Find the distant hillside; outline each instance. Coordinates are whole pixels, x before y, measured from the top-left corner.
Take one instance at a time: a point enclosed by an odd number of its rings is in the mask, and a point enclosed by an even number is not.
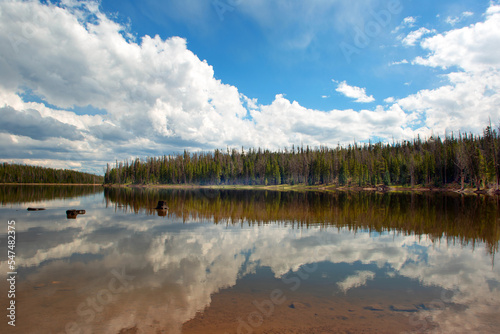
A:
[[[73,184],[102,184],[104,180],[103,176],[102,176],[65,169],[56,169],[37,166],[33,166],[18,164],[0,163],[0,183],[50,183]]]

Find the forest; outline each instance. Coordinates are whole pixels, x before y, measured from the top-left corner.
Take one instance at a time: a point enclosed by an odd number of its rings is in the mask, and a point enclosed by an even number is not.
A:
[[[441,187],[452,185],[462,188],[473,187],[477,189],[498,187],[500,179],[500,139],[498,131],[489,126],[479,135],[461,133],[449,136],[444,139],[435,136],[422,141],[419,137],[413,140],[389,143],[377,143],[351,144],[346,147],[339,146],[335,148],[322,147],[312,148],[306,146],[287,148],[273,152],[262,148],[245,150],[228,149],[224,151],[217,149],[213,152],[190,153],[186,151],[182,154],[149,157],[143,160],[117,162],[113,168],[108,164],[105,173],[105,184],[185,184],[208,185],[271,185],[290,184],[353,186],[366,186],[387,185]]]
[[[0,163],[0,183],[48,183],[71,184],[102,184],[104,180],[103,176],[80,172],[72,170],[47,168],[38,166],[34,166],[19,164]]]

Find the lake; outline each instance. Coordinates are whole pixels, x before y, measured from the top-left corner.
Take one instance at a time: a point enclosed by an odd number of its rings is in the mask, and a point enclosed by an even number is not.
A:
[[[0,266],[2,314],[1,333],[358,333],[496,333],[500,327],[500,264],[497,255],[500,237],[500,206],[498,197],[439,194],[284,192],[236,190],[159,190],[89,187],[1,186]],[[16,232],[15,259],[16,267],[15,298],[9,298],[7,238],[8,222],[13,220]],[[9,301],[15,299],[15,327],[7,325]],[[159,200],[165,201],[170,209],[162,211],[154,209]],[[87,211],[69,219],[65,212],[70,209]],[[27,211],[27,207],[44,207],[45,211]]]

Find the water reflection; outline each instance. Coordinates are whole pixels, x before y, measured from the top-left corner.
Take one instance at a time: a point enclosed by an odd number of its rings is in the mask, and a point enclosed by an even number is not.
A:
[[[470,243],[473,247],[478,242],[486,242],[488,252],[493,254],[497,251],[500,238],[500,205],[498,197],[470,196],[463,196],[451,194],[401,194],[395,193],[381,194],[365,192],[351,193],[284,192],[204,189],[196,190],[158,190],[119,188],[105,188],[106,204],[127,212],[142,213],[149,215],[156,214],[155,206],[159,200],[165,201],[169,208],[169,216],[182,218],[187,220],[194,219],[212,220],[216,223],[238,224],[243,222],[253,224],[283,223],[294,226],[328,226],[347,227],[355,232],[359,229],[375,232],[394,231],[406,234],[427,235],[433,240],[446,239],[466,245]]]
[[[4,206],[9,204],[32,203],[39,203],[47,200],[77,198],[77,197],[94,194],[102,192],[102,187],[98,186],[80,185],[82,186],[56,185],[51,186],[43,185],[0,185],[0,203]]]
[[[72,201],[58,198],[49,204],[52,209],[34,214],[13,207],[0,209],[1,219],[16,218],[18,222],[18,327],[19,333],[128,333],[248,332],[248,328],[257,333],[279,328],[293,333],[309,322],[308,329],[400,332],[404,330],[440,330],[444,332],[471,330],[493,333],[499,324],[497,319],[500,296],[500,270],[494,255],[498,247],[498,208],[493,200],[485,198],[356,194],[277,193],[263,192],[139,191],[107,189],[103,202],[102,193],[79,198],[79,203],[87,212],[74,220],[66,220],[65,209]],[[274,290],[280,290],[286,301],[274,304],[272,312],[264,307]],[[166,200],[169,210],[165,217],[158,217],[154,210],[158,200]],[[1,254],[0,275],[7,273],[5,254]],[[253,322],[249,316],[261,312],[262,322]],[[6,323],[1,323],[0,330],[4,333]]]

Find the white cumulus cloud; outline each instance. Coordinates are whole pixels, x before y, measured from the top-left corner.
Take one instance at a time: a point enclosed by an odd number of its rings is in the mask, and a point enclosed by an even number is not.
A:
[[[399,108],[364,110],[337,110],[323,111],[305,108],[279,93],[271,104],[262,105],[254,98],[245,96],[234,86],[226,84],[215,78],[214,68],[189,50],[185,39],[178,37],[163,39],[158,36],[131,37],[128,27],[115,22],[100,11],[96,1],[65,1],[60,5],[10,0],[1,2],[0,42],[3,46],[0,50],[0,105],[10,124],[3,124],[1,136],[2,161],[42,164],[48,166],[70,166],[70,162],[79,162],[83,169],[101,173],[106,162],[173,153],[186,149],[193,151],[227,147],[263,147],[275,149],[302,143],[310,145],[334,145],[351,141],[354,135],[357,140],[367,140],[373,136],[398,138],[415,135],[403,125],[407,115]],[[340,92],[361,102],[374,102],[373,96],[366,95],[365,89],[344,84],[338,87]],[[89,106],[103,111],[97,114],[87,114],[75,111]],[[363,132],[359,128],[360,123],[364,124]],[[15,124],[25,123],[16,129]],[[33,95],[36,99],[25,99]]]
[[[407,43],[420,42],[427,55],[413,60],[412,64],[443,68],[458,67],[462,72],[446,74],[450,82],[433,90],[424,90],[397,101],[387,100],[390,106],[376,106],[371,109],[319,110],[307,108],[277,92],[271,104],[261,105],[256,98],[244,96],[236,87],[216,79],[213,67],[188,49],[187,40],[175,36],[165,39],[155,36],[133,37],[128,26],[117,23],[100,11],[97,1],[65,1],[60,4],[8,0],[0,2],[0,107],[6,123],[0,126],[0,140],[1,160],[61,167],[81,166],[84,170],[101,173],[106,162],[180,152],[186,149],[193,151],[230,147],[262,147],[277,149],[297,144],[334,146],[356,140],[361,141],[373,138],[411,138],[429,131],[466,124],[474,131],[481,131],[490,115],[494,122],[499,117],[498,76],[500,53],[499,6],[489,6],[484,22],[427,38],[424,31]],[[375,97],[366,93],[366,88],[351,86],[345,81],[337,83],[336,91],[360,103],[375,102]],[[268,6],[259,1],[259,6],[242,4],[241,11]],[[75,111],[90,107],[102,111],[96,114]],[[408,17],[403,22],[407,28],[416,23],[416,18]],[[422,117],[422,127],[414,124],[417,117]],[[473,114],[472,122],[463,120]]]
[[[428,52],[427,56],[417,58],[411,63],[426,66],[440,68],[444,70],[454,68],[443,76],[449,82],[439,88],[422,90],[398,101],[398,103],[404,110],[418,114],[427,128],[439,133],[458,130],[465,131],[480,132],[488,123],[490,118],[496,124],[500,119],[500,6],[493,5],[486,11],[486,18],[484,22],[453,30],[424,39],[421,43],[422,48]]]
[[[421,44],[423,48],[429,50],[430,54],[426,57],[420,57],[415,60],[418,64],[435,67],[440,67],[445,69],[453,66],[457,66],[466,71],[476,71],[495,69],[500,69],[500,6],[493,6],[488,9],[486,21],[459,29],[457,29],[425,39]]]
[[[364,103],[374,102],[375,100],[373,96],[368,96],[366,93],[366,88],[362,88],[348,85],[346,81],[339,82],[336,91],[346,96],[347,97],[355,99],[355,102]]]
[[[412,16],[409,16],[404,18],[400,25],[395,28],[392,32],[392,33],[396,33],[401,30],[406,28],[410,28],[414,27],[416,22],[417,22],[417,18]]]
[[[407,46],[413,46],[425,35],[430,34],[435,32],[435,30],[430,30],[424,27],[423,27],[411,32],[404,38],[403,37],[402,43]]]

